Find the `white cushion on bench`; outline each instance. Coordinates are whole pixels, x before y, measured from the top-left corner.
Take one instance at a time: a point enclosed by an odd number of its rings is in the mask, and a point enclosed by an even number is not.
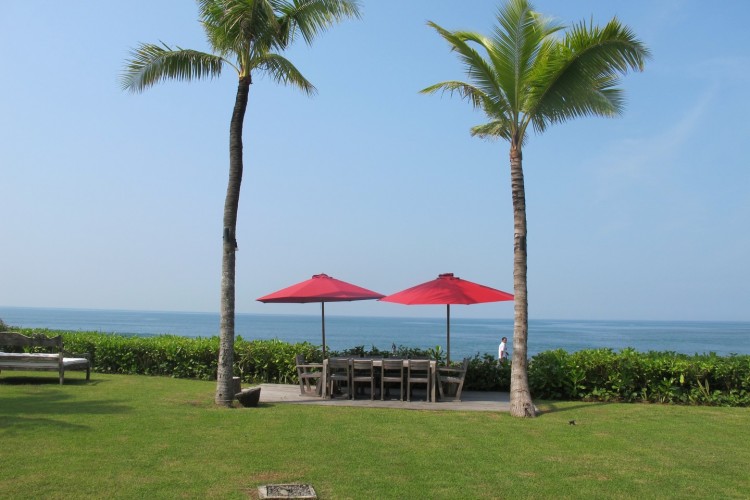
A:
[[[88,365],[89,361],[88,359],[84,358],[63,358],[63,362],[64,366],[69,367],[67,366],[82,365]]]
[[[54,359],[58,359],[58,354],[42,353],[10,353],[0,352],[0,356],[4,358],[17,358],[30,357],[43,359],[46,358]]]
[[[10,353],[0,352],[0,365],[10,368],[19,368],[28,367],[31,371],[33,367],[46,368],[57,368],[59,357],[57,354],[43,353]],[[70,367],[79,365],[88,366],[89,360],[85,358],[63,358],[63,366]]]

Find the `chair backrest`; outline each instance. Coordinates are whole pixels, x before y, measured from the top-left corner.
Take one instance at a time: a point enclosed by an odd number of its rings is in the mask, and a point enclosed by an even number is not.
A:
[[[295,362],[297,366],[306,364],[305,363],[305,358],[303,354],[297,354],[295,357]]]
[[[352,370],[355,377],[360,376],[373,377],[373,359],[356,359],[356,358],[352,360]]]
[[[437,384],[439,389],[441,398],[448,397],[448,400],[457,401],[461,401],[461,395],[470,359],[465,357],[461,367],[439,367]],[[444,393],[444,384],[448,384],[451,390],[451,393]]]
[[[330,358],[328,365],[331,370],[338,369],[344,369],[349,370],[349,362],[350,362],[348,358]]]
[[[464,358],[463,361],[462,365],[461,370],[458,374],[458,376],[462,382],[465,378],[468,368],[469,362],[469,358]]]
[[[424,373],[425,375],[429,372],[430,366],[430,360],[417,360],[409,359],[408,362],[408,367],[409,373],[420,373],[418,374]]]
[[[394,381],[403,379],[404,373],[404,365],[403,360],[399,359],[383,359],[382,364],[382,374],[383,380]]]
[[[403,365],[403,360],[399,359],[389,359],[387,358],[382,360],[382,366],[383,370],[399,370],[403,371],[404,366]]]
[[[60,335],[56,337],[48,337],[43,334],[33,334],[27,336],[17,332],[0,332],[0,345],[5,346],[32,347],[30,346],[54,347],[58,350],[62,350],[62,336]]]
[[[356,358],[352,360],[352,365],[354,370],[361,369],[372,369],[373,364],[373,360],[371,359],[356,359]]]
[[[362,356],[364,357],[356,358],[352,358],[355,359],[367,360],[378,361],[384,359],[382,356]]]
[[[438,375],[442,381],[445,376],[446,380],[449,378],[455,379],[457,378],[461,380],[465,378],[468,367],[470,360],[469,358],[464,358],[462,364],[461,368],[448,366],[444,367],[438,367]]]
[[[462,376],[467,371],[469,362],[469,358],[464,358],[462,362],[461,368],[457,367],[452,369],[457,370],[456,374],[457,373],[459,369],[461,373],[462,371]]]

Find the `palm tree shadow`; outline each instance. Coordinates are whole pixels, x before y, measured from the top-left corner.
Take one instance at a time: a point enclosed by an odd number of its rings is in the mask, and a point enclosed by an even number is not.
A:
[[[72,395],[60,392],[41,392],[39,393],[27,393],[3,396],[3,404],[0,413],[7,415],[18,414],[74,414],[78,413],[93,414],[116,414],[132,410],[130,406],[121,404],[125,401],[111,400],[79,400]]]
[[[64,417],[70,415],[116,415],[131,412],[132,408],[122,400],[110,399],[87,400],[79,398],[78,391],[73,392],[58,390],[59,380],[55,377],[3,377],[0,381],[0,385],[31,386],[45,386],[46,388],[39,391],[25,391],[2,395],[0,407],[0,430],[10,434],[23,432],[41,427],[48,427],[52,429],[88,429],[86,425],[65,422]],[[98,381],[93,382],[82,379],[65,380],[65,385],[81,385],[98,384]]]
[[[590,408],[594,406],[601,406],[615,404],[611,402],[600,402],[584,403],[568,406],[568,405],[561,407],[556,405],[555,402],[549,401],[545,401],[538,404],[538,414],[541,416],[546,414],[561,413],[569,411]]]
[[[48,428],[55,431],[66,430],[88,430],[89,426],[61,421],[61,420],[49,418],[42,418],[11,416],[2,415],[0,419],[0,431],[7,436],[23,434],[31,430],[37,430],[41,428]]]

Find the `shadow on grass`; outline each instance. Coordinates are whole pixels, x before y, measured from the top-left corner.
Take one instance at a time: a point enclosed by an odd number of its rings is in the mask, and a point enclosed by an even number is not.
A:
[[[587,408],[591,408],[594,406],[601,406],[615,404],[611,402],[593,402],[572,404],[576,402],[565,402],[543,401],[536,404],[539,411],[539,415],[542,416],[546,414],[560,413],[568,411],[577,410]],[[566,403],[562,406],[559,406],[560,403]]]
[[[43,428],[49,428],[53,430],[84,430],[90,427],[85,425],[66,422],[61,418],[70,415],[118,415],[131,412],[132,408],[117,400],[97,401],[82,401],[68,394],[60,393],[27,393],[10,396],[4,395],[0,396],[0,434],[18,434]]]
[[[256,410],[266,408],[272,408],[278,405],[275,403],[264,402],[260,402],[255,406],[250,406],[246,407],[241,404],[236,400],[234,400],[231,406],[235,409],[246,410]]]
[[[1,393],[0,415],[3,420],[10,419],[23,420],[31,422],[41,422],[46,419],[28,417],[32,415],[71,415],[84,414],[88,415],[99,414],[120,414],[129,412],[133,409],[119,400],[82,400],[78,391],[72,392],[64,391],[63,387],[70,385],[89,385],[93,383],[82,379],[66,381],[65,386],[60,386],[57,378],[50,382],[49,378],[25,377],[9,377],[0,379],[0,386],[14,385],[23,391],[16,390],[13,394]],[[22,390],[31,387],[46,386],[42,391]]]
[[[82,414],[121,414],[133,410],[130,406],[125,405],[123,401],[112,400],[102,401],[81,401],[71,397],[70,395],[58,393],[59,394],[26,394],[2,397],[3,403],[0,409],[0,415],[59,415]]]
[[[56,431],[61,430],[85,430],[90,427],[78,424],[74,424],[50,418],[35,418],[11,416],[2,415],[0,419],[0,431],[5,435],[21,434],[29,430],[37,430],[41,428],[50,428]]]
[[[58,376],[56,374],[53,376],[0,376],[0,385],[60,385]],[[103,381],[94,379],[88,381],[83,378],[64,378],[64,386],[70,386],[97,385]]]

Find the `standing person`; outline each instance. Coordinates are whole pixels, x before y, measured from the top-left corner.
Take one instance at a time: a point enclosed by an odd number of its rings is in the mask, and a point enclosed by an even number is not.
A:
[[[503,362],[508,359],[507,344],[507,337],[503,337],[499,346],[498,355],[498,362]]]

